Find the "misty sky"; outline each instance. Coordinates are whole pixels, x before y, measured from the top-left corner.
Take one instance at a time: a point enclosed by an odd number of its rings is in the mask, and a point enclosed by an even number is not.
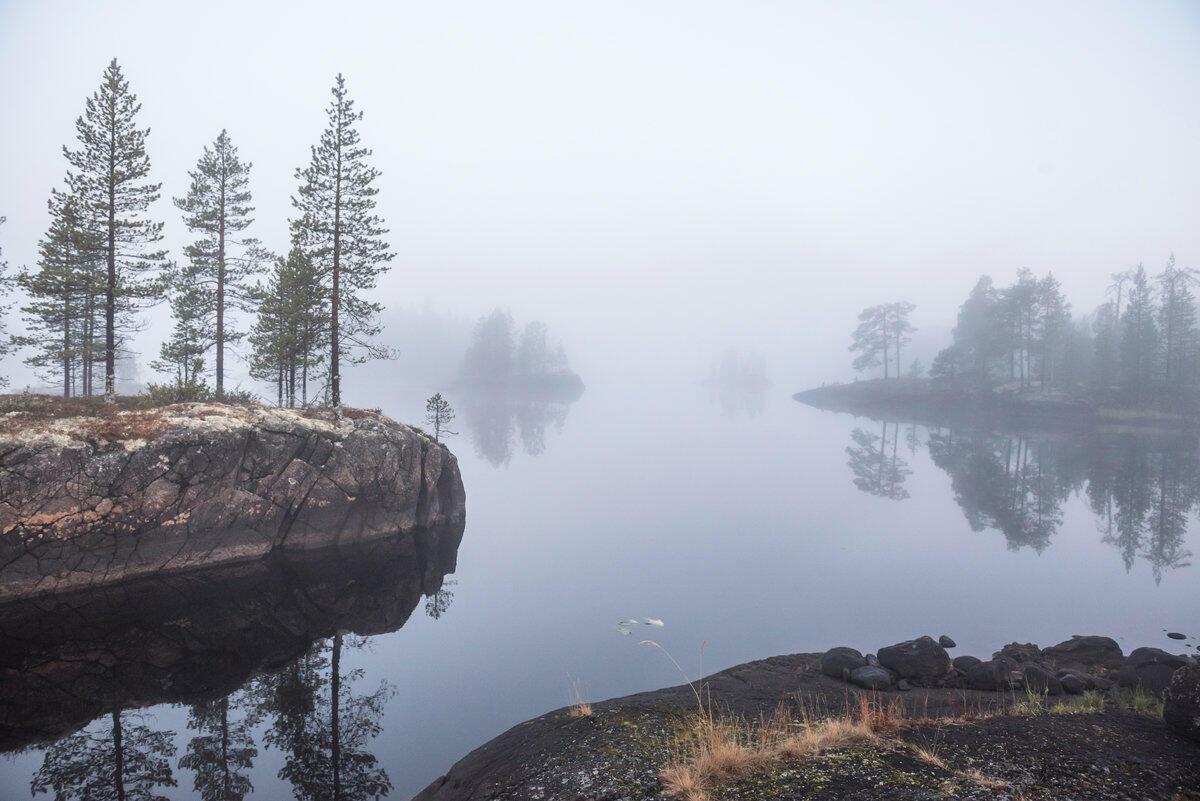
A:
[[[186,190],[186,172],[223,126],[254,166],[255,231],[273,251],[286,251],[293,174],[322,130],[332,77],[340,70],[365,117],[360,130],[383,174],[379,200],[397,256],[379,294],[386,305],[423,305],[474,316],[495,305],[509,305],[518,319],[542,318],[562,337],[583,375],[672,364],[694,372],[727,344],[761,350],[780,385],[848,377],[847,336],[862,305],[905,297],[917,304],[916,325],[945,328],[980,271],[1005,281],[1021,266],[1056,272],[1080,313],[1099,303],[1106,274],[1143,261],[1156,272],[1173,250],[1183,266],[1200,266],[1200,3],[848,3],[730,2],[225,3],[39,2],[0,2],[0,216],[0,245],[11,268],[33,262],[47,219],[44,201],[66,171],[61,150],[109,58],[117,56],[141,102],[155,178],[164,184],[156,218],[167,220],[167,244],[179,259],[185,232],[168,198]],[[136,343],[148,361],[166,333],[165,307]],[[10,359],[7,368],[18,386],[28,376]]]

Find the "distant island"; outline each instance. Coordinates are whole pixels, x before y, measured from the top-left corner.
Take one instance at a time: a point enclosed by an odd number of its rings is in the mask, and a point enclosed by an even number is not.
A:
[[[561,343],[551,343],[547,326],[538,320],[526,324],[518,336],[513,318],[507,310],[498,308],[478,321],[460,367],[457,386],[474,394],[500,394],[512,397],[531,397],[539,399],[572,402],[582,394],[584,385],[580,376],[571,370],[565,351]]]
[[[1088,315],[1072,317],[1071,306],[1051,272],[1039,279],[1023,268],[1012,285],[997,288],[988,276],[981,276],[960,309],[950,345],[939,352],[927,372],[916,359],[902,376],[902,348],[911,342],[913,304],[901,301],[864,308],[850,346],[858,372],[881,368],[881,378],[825,386],[793,395],[796,400],[817,407],[938,424],[987,422],[1083,430],[1101,424],[1162,427],[1200,427],[1200,332],[1194,288],[1199,272],[1177,266],[1172,255],[1162,272],[1152,277],[1142,266],[1112,275],[1106,302]]]

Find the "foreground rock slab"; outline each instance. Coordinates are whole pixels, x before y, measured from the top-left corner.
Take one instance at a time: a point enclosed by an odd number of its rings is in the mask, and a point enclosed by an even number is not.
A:
[[[461,533],[465,518],[465,496],[455,456],[422,432],[376,413],[348,410],[343,414],[218,404],[182,404],[154,409],[120,409],[104,415],[24,418],[19,411],[6,416],[0,429],[0,601],[113,583],[136,577],[255,559],[275,550],[307,550],[367,541],[426,528]]]
[[[874,742],[831,749],[812,758],[780,762],[763,771],[725,782],[709,795],[714,801],[789,800],[824,801],[984,799],[991,801],[1102,801],[1189,798],[1184,792],[1200,786],[1200,748],[1169,730],[1162,720],[1111,709],[1096,713],[1014,715],[1006,708],[1020,698],[1012,694],[941,688],[914,688],[907,692],[864,693],[822,673],[820,654],[794,654],[741,665],[704,679],[714,705],[739,720],[758,720],[785,705],[801,704],[834,716],[856,706],[861,695],[901,707],[920,720]],[[667,798],[658,771],[672,758],[680,732],[686,730],[696,710],[692,689],[685,685],[593,704],[591,715],[578,715],[565,708],[521,724],[471,752],[416,797],[418,801],[501,801],[587,801]],[[918,747],[937,756],[936,762],[921,757]]]

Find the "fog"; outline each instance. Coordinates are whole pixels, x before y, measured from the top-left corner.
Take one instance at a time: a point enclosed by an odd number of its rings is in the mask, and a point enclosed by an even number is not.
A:
[[[426,308],[469,321],[500,305],[521,319],[542,319],[567,346],[574,367],[590,382],[626,375],[702,379],[727,347],[762,354],[773,382],[785,390],[851,375],[845,348],[859,307],[896,298],[909,299],[928,354],[941,345],[958,305],[981,272],[1007,282],[1019,267],[1055,273],[1080,314],[1101,301],[1107,274],[1143,261],[1156,271],[1173,251],[1183,266],[1200,266],[1200,46],[1200,8],[1186,2],[961,4],[612,2],[587,5],[557,3],[62,3],[0,2],[0,153],[0,246],[11,268],[32,264],[48,220],[45,199],[65,174],[61,149],[110,57],[117,57],[142,104],[154,177],[164,185],[153,218],[166,221],[166,245],[178,260],[187,234],[169,198],[185,193],[188,169],[223,127],[251,162],[257,234],[273,252],[286,251],[293,177],[323,127],[331,82],[340,70],[364,118],[360,130],[381,171],[379,206],[397,256],[377,295],[388,308]],[[134,343],[144,362],[153,358],[169,324],[164,303]],[[4,364],[16,387],[35,380],[16,355]],[[400,329],[384,336],[404,353]]]

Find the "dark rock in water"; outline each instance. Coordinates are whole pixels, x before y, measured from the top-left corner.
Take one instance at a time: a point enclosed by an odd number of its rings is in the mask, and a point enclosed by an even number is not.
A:
[[[1136,649],[1129,654],[1117,676],[1117,681],[1122,687],[1133,688],[1140,687],[1150,692],[1161,695],[1169,686],[1173,673],[1179,668],[1194,664],[1194,660],[1186,656],[1175,655],[1156,648],[1144,647]]]
[[[1022,673],[1025,685],[1027,689],[1040,694],[1049,695],[1060,695],[1064,691],[1060,680],[1040,665],[1029,663],[1022,666]]]
[[[456,459],[446,447],[420,431],[375,413],[346,409],[344,414],[207,403],[113,412],[97,433],[98,418],[63,417],[50,424],[33,422],[0,437],[0,601],[104,585],[143,576],[179,572],[256,559],[268,554],[370,542],[427,528],[463,529],[466,499]]]
[[[845,673],[854,670],[867,664],[861,653],[855,649],[847,647],[835,647],[824,653],[821,658],[821,672],[825,675],[836,678],[844,678]]]
[[[1042,650],[1035,644],[1031,643],[1020,644],[1015,642],[1006,645],[993,654],[993,659],[1004,657],[1012,660],[1020,665],[1028,663],[1043,664]]]
[[[1084,678],[1072,673],[1067,673],[1058,679],[1061,685],[1062,690],[1069,694],[1077,695],[1085,692],[1088,688],[1088,683]]]
[[[850,675],[850,681],[857,686],[870,690],[885,690],[892,684],[894,677],[892,673],[886,669],[878,666],[866,665],[852,671]]]
[[[954,658],[951,665],[965,674],[970,668],[983,662],[978,657],[967,655],[963,655]]]
[[[1200,743],[1200,665],[1192,664],[1176,670],[1164,696],[1163,719],[1174,731]]]
[[[1168,632],[1166,637],[1176,640],[1186,640],[1186,635],[1178,632]]]
[[[1106,672],[1120,670],[1124,661],[1124,655],[1118,643],[1111,638],[1097,635],[1074,635],[1071,639],[1045,649],[1041,652],[1042,660],[1058,668],[1080,673]]]
[[[980,663],[969,668],[966,672],[966,686],[972,689],[994,691],[1006,691],[1020,684],[1022,680],[1019,673],[1017,664],[1012,660],[1006,657],[998,657],[990,661]]]
[[[939,637],[938,642],[941,646],[948,649],[956,647],[956,642],[952,638],[944,634]]]
[[[927,635],[879,649],[878,656],[881,665],[900,676],[918,683],[932,683],[945,677],[951,665],[949,656],[944,648]]]

